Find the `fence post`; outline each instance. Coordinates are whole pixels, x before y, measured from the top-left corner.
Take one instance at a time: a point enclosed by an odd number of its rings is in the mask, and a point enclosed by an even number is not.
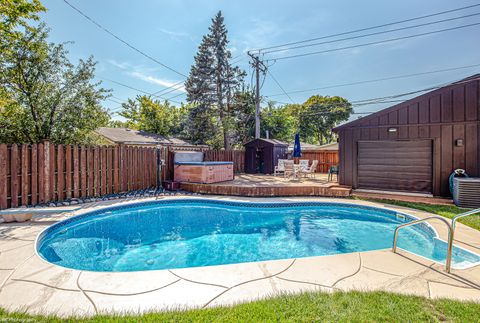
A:
[[[44,160],[43,169],[41,170],[43,173],[43,186],[42,188],[44,192],[44,202],[48,202],[51,200],[50,191],[50,157],[51,159],[50,152],[50,142],[48,141],[44,141],[43,144],[44,156]]]
[[[63,201],[64,199],[65,178],[64,169],[64,154],[63,145],[59,144],[57,147],[57,193],[58,201]]]
[[[22,145],[21,154],[21,205],[28,205],[28,193],[29,189],[28,172],[29,161],[28,156],[28,147],[27,143]]]
[[[31,203],[32,205],[36,205],[38,200],[38,146],[37,144],[33,144],[31,148],[31,199]]]
[[[10,171],[10,183],[11,207],[17,207],[18,205],[18,151],[18,147],[15,143],[11,146]]]
[[[161,148],[157,146],[156,151],[157,152],[156,157],[157,157],[156,160],[156,186],[157,188],[161,187],[162,183],[162,165],[161,154],[162,156],[160,149],[161,151]]]
[[[7,207],[7,167],[8,149],[6,144],[0,144],[0,209],[3,209]]]

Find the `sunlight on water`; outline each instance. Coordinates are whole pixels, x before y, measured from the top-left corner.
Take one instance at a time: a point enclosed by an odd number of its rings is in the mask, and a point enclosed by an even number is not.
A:
[[[96,271],[130,271],[181,268],[289,258],[307,257],[391,248],[394,229],[404,221],[393,213],[373,208],[357,208],[339,204],[277,207],[271,208],[240,205],[225,205],[206,201],[185,203],[177,201],[110,211],[76,219],[66,224],[61,223],[51,229],[39,242],[39,254],[47,260],[63,267]],[[417,226],[402,229],[398,243],[399,247],[439,262],[445,262],[446,243],[437,239],[427,229]],[[454,248],[453,264],[466,266],[480,261],[480,257],[460,248]]]

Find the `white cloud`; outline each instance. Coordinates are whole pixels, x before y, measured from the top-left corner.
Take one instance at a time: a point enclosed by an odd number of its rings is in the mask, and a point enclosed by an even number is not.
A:
[[[141,72],[137,71],[127,73],[130,75],[141,80],[154,84],[159,85],[166,87],[172,87],[175,85],[175,90],[181,92],[186,92],[185,88],[183,84],[184,83],[176,85],[179,81],[174,81],[162,79],[153,76],[147,75]]]
[[[106,61],[112,65],[123,70],[125,74],[135,78],[152,84],[159,85],[165,87],[171,87],[181,81],[162,79],[151,75],[159,70],[156,68],[147,67],[140,65],[134,65],[128,62],[119,62],[113,59],[110,59]],[[182,83],[175,86],[175,91],[182,92],[186,93],[183,83]]]
[[[159,29],[161,32],[170,36],[177,37],[189,37],[189,34],[185,32],[175,31],[164,29],[163,28]]]
[[[126,62],[119,62],[113,59],[108,59],[107,62],[112,65],[119,68],[124,70],[130,68],[130,64]]]
[[[176,41],[180,41],[184,39],[187,39],[193,42],[195,42],[195,41],[194,37],[190,34],[189,33],[175,30],[170,30],[162,28],[160,28],[159,31],[167,35],[172,39]]]

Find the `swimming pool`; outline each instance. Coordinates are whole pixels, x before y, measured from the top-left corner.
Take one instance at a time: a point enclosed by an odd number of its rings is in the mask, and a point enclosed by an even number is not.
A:
[[[37,240],[37,250],[40,256],[51,263],[74,269],[95,271],[122,272],[182,268],[290,258],[329,255],[391,248],[394,230],[400,224],[411,221],[413,217],[390,210],[349,204],[308,202],[296,203],[264,203],[230,202],[213,200],[179,199],[147,202],[123,206],[112,207],[87,213],[58,223],[48,228],[40,234]],[[438,238],[436,232],[428,225],[420,224],[401,230],[398,242],[399,247],[437,262],[445,263],[446,243]],[[461,248],[453,247],[453,268],[465,268],[480,263],[480,256]]]

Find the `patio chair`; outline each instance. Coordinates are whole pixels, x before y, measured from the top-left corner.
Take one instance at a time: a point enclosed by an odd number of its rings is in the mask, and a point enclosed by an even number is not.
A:
[[[336,175],[338,182],[338,177],[339,169],[338,165],[334,165],[336,166],[330,166],[329,170],[328,171],[328,182],[330,182],[333,177],[333,175]]]
[[[309,166],[309,160],[303,159],[301,160],[299,160],[299,165],[300,171],[307,170],[308,170]]]
[[[294,177],[297,175],[295,174],[294,161],[292,160],[285,160],[284,163],[284,178],[290,177]]]
[[[285,161],[289,161],[285,159],[278,159],[278,165],[274,167],[274,176],[277,176],[277,174],[282,173],[283,173],[285,169],[284,170],[284,165]]]
[[[308,168],[305,170],[300,170],[300,174],[304,176],[304,177],[308,177],[309,175],[313,177],[314,178],[316,173],[316,169],[318,165],[318,160],[313,160],[312,165]]]

